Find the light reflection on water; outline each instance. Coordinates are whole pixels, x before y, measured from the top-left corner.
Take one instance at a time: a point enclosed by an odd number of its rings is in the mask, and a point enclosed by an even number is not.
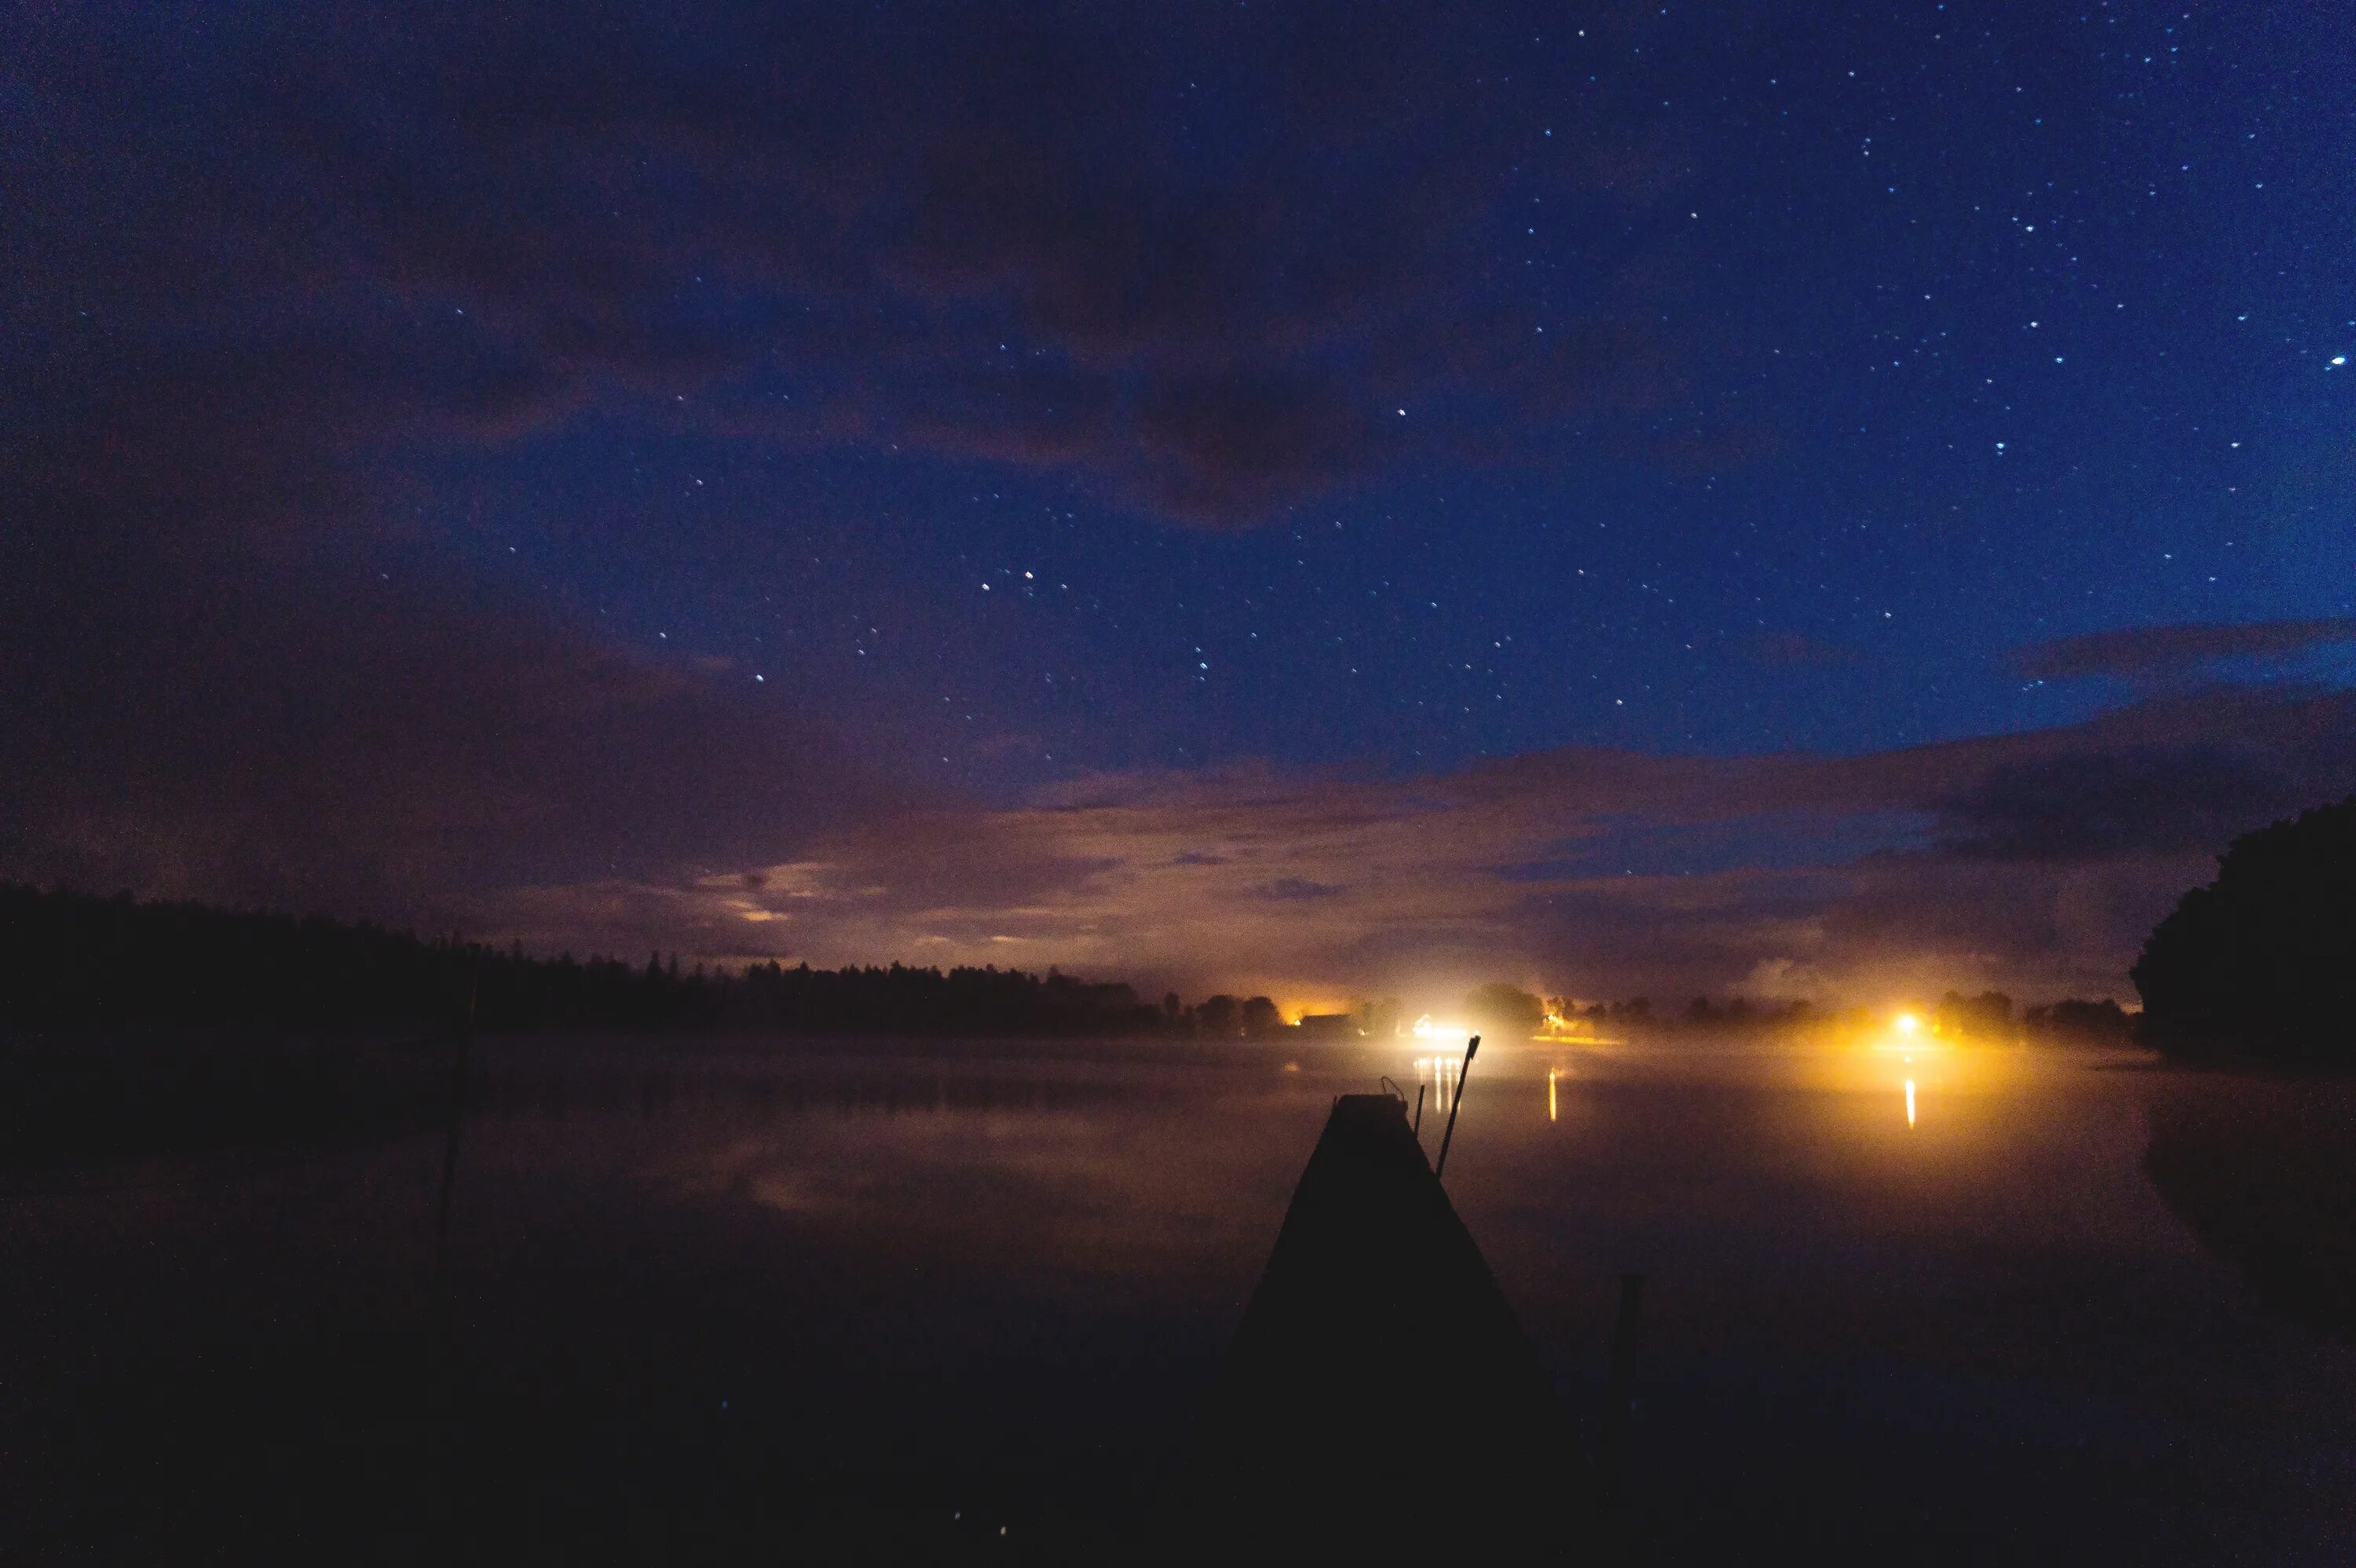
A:
[[[2271,1319],[2161,1205],[2140,1169],[2155,1076],[2091,1054],[1912,1043],[1610,1045],[1486,1041],[1463,1083],[1461,1059],[1413,1040],[1267,1050],[1141,1045],[853,1048],[789,1052],[485,1043],[453,1212],[452,1263],[466,1328],[494,1365],[561,1343],[566,1407],[639,1413],[649,1399],[707,1443],[702,1423],[777,1410],[766,1464],[809,1442],[836,1465],[1008,1464],[1051,1477],[1165,1467],[1253,1281],[1333,1097],[1391,1077],[1429,1090],[1425,1147],[1462,1096],[1447,1186],[1534,1339],[1574,1397],[1599,1379],[1620,1272],[1648,1275],[1640,1379],[1649,1506],[1694,1543],[1849,1509],[1864,1521],[1826,1562],[1907,1552],[1910,1531],[1981,1543],[1993,1488],[2088,1561],[2206,1561],[2226,1535],[2265,1561],[2332,1561],[2356,1515],[2356,1366],[2348,1351]],[[150,1171],[147,1188],[13,1199],[0,1238],[7,1344],[17,1364],[62,1368],[249,1339],[269,1324],[319,1322],[341,1342],[416,1316],[441,1148],[427,1135],[380,1146]],[[63,1372],[24,1408],[75,1410],[88,1398]],[[170,1298],[169,1318],[70,1304]],[[594,1497],[605,1460],[569,1454]]]
[[[1430,1087],[1432,1106],[1439,1114],[1445,1115],[1454,1104],[1463,1078],[1463,1063],[1461,1056],[1416,1057],[1411,1063],[1415,1083]]]
[[[1572,1050],[1586,1072],[1603,1084],[1632,1075],[1682,1083],[1719,1076],[1754,1081],[1762,1092],[1780,1093],[1794,1089],[1826,1094],[1890,1093],[1899,1096],[1909,1126],[1916,1125],[1919,1103],[1935,1091],[2001,1095],[2026,1090],[2025,1078],[2050,1065],[2019,1047],[1982,1047],[1912,1040],[1900,1043],[1787,1044],[1761,1049],[1709,1044],[1667,1050],[1616,1044]],[[1472,1070],[1482,1089],[1513,1095],[1543,1083],[1547,1121],[1561,1121],[1564,1091],[1580,1070],[1563,1061],[1567,1048],[1559,1041],[1491,1041]],[[1432,1105],[1443,1115],[1464,1091],[1462,1056],[1416,1056],[1408,1062],[1408,1080],[1428,1089]],[[1368,1063],[1378,1067],[1389,1061],[1384,1045],[1375,1041],[1362,1047]]]

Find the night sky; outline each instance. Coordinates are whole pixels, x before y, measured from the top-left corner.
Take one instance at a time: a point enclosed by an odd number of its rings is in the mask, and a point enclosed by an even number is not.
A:
[[[1500,978],[1588,996],[1698,990],[1866,1000],[1946,985],[2118,995],[2140,935],[2235,832],[2356,787],[2356,16],[2333,5],[743,6],[665,5],[22,5],[0,22],[0,875],[341,913],[557,948],[736,960],[998,962],[1319,1001]]]

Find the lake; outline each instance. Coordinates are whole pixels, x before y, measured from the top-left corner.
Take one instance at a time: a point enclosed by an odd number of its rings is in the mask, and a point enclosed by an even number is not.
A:
[[[0,1555],[13,1560],[1120,1560],[1133,1554],[1335,1094],[1400,1083],[1436,1152],[1446,1081],[1419,1041],[1282,1045],[478,1040],[444,1245],[435,1243],[445,1135],[417,1122],[368,1138],[11,1170],[1,1182]],[[1577,1419],[1593,1421],[1622,1272],[1645,1275],[1632,1470],[1637,1556],[1661,1562],[1808,1553],[1823,1562],[2356,1562],[2356,1349],[2277,1312],[2171,1211],[2144,1168],[2155,1120],[2185,1104],[2347,1110],[2347,1090],[2163,1072],[2136,1054],[1931,1043],[1908,1050],[1779,1044],[1484,1045],[1465,1093],[1446,1184]],[[1480,1507],[1481,1433],[1429,1433],[1430,1492],[1383,1507]],[[1444,1377],[1448,1347],[1403,1343],[1377,1376]]]

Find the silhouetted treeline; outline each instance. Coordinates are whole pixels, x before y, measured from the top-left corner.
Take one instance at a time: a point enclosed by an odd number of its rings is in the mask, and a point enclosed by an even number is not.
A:
[[[1708,996],[1695,996],[1682,1010],[1676,1022],[1687,1029],[1740,1031],[1802,1028],[1824,1022],[1828,1016],[1804,999],[1786,1001],[1756,1001],[1738,996],[1723,1003],[1715,1003]]]
[[[2070,999],[2033,1006],[2016,1014],[2014,997],[1991,989],[1969,996],[1950,989],[1929,1012],[1934,1034],[1943,1038],[1994,1043],[2026,1041],[2043,1044],[2118,1044],[2132,1038],[2133,1019],[2114,999]],[[1665,1024],[1671,1032],[1801,1032],[1828,1028],[1879,1029],[1889,1025],[1887,1015],[1861,1008],[1826,1009],[1804,1000],[1778,1001],[1736,997],[1721,1002],[1697,995]],[[1611,1016],[1640,1029],[1647,1016],[1643,1008],[1624,1011],[1615,1003]],[[1603,1017],[1600,1007],[1580,1016]]]
[[[2150,935],[2131,975],[2145,1001],[2142,1034],[2161,1051],[2188,1058],[2245,1058],[2307,1065],[2356,1066],[2356,796],[2244,836],[2230,846],[2211,885],[2189,891]]]
[[[1189,1014],[1141,1001],[1130,986],[990,968],[787,968],[771,962],[737,971],[681,970],[675,957],[635,964],[607,957],[544,959],[454,939],[429,940],[362,923],[228,911],[194,903],[143,902],[0,883],[0,1023],[20,1027],[262,1025],[327,1029],[370,1023],[445,1027],[464,1017],[471,995],[477,1026],[492,1031],[562,1029],[851,1034],[1046,1035],[1181,1031]]]
[[[1933,1016],[1940,1035],[1995,1041],[2024,1040],[2033,1043],[2099,1045],[2126,1043],[2132,1036],[2133,1019],[2115,999],[2068,999],[2029,1007],[2016,1017],[2014,998],[2002,991],[1987,990],[1970,997],[1951,990],[1944,995]]]
[[[2134,1035],[2134,1019],[2115,999],[2106,997],[2099,1000],[2071,999],[2029,1008],[2023,1017],[2023,1031],[2031,1041],[2091,1044],[2126,1044]]]
[[[1997,1041],[2026,1040],[2034,1043],[2121,1044],[2131,1036],[2131,1019],[2115,999],[2092,1000],[2074,998],[2034,1006],[2016,1015],[2014,997],[1992,988],[1969,997],[1953,990],[1944,993],[1931,1015],[1937,1033],[1946,1037]]]

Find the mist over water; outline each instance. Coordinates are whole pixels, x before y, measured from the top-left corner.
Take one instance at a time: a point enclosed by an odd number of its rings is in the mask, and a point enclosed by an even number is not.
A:
[[[1390,1078],[1424,1101],[1423,1143],[1436,1153],[1450,1071],[1430,1041],[1214,1047],[1127,1043],[763,1047],[479,1041],[440,1291],[432,1285],[443,1135],[432,1127],[347,1147],[241,1151],[9,1174],[0,1245],[7,1375],[0,1389],[7,1529],[24,1556],[208,1554],[294,1541],[322,1557],[706,1557],[847,1543],[924,1561],[979,1549],[1037,1560],[1115,1554],[1155,1505],[1333,1097]],[[2356,1552],[2356,1349],[2275,1313],[2169,1209],[2143,1168],[2156,1115],[2268,1091],[2150,1069],[2137,1055],[1995,1047],[1488,1043],[1470,1072],[1446,1182],[1577,1419],[1592,1423],[1620,1273],[1648,1276],[1636,1384],[1637,1541],[1653,1559],[1804,1548],[1827,1561],[2344,1562]],[[1432,1461],[1435,1507],[1481,1452],[1480,1433],[1430,1432]],[[1402,1344],[1374,1378],[1444,1376],[1448,1347]]]

